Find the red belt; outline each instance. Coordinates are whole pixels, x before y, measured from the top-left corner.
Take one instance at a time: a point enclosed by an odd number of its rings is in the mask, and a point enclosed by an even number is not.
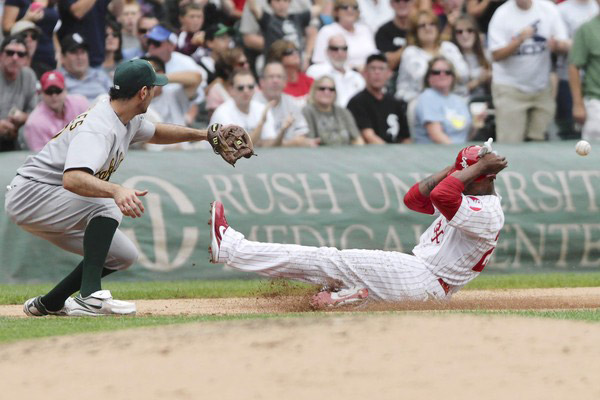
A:
[[[444,290],[446,295],[448,294],[451,288],[452,287],[443,280],[444,279],[438,278],[438,281],[441,286]]]

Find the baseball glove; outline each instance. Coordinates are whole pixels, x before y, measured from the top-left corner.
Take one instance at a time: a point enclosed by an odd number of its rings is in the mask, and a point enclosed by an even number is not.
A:
[[[212,147],[215,153],[220,155],[225,161],[234,166],[237,160],[243,157],[248,158],[255,154],[253,150],[253,144],[249,135],[242,127],[235,125],[225,125],[214,123],[208,129],[208,140]]]

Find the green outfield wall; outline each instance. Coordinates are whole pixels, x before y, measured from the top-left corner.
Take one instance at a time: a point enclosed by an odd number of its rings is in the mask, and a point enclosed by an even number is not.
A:
[[[409,252],[433,218],[407,210],[402,200],[405,193],[416,181],[452,163],[460,147],[428,145],[390,145],[384,146],[320,148],[316,149],[258,149],[258,157],[242,160],[233,169],[210,151],[179,152],[171,151],[157,152],[131,151],[111,180],[124,185],[150,191],[144,199],[146,214],[140,219],[125,219],[120,227],[138,246],[141,258],[128,272],[113,275],[116,279],[156,280],[238,278],[248,275],[210,264],[208,258],[209,231],[207,226],[209,203],[216,198],[225,204],[229,223],[251,239],[308,245],[374,249]],[[600,270],[600,157],[593,151],[587,158],[576,155],[573,142],[538,144],[498,145],[497,150],[508,157],[510,167],[497,178],[497,190],[502,195],[506,221],[496,252],[484,272],[502,273]],[[0,283],[56,281],[76,265],[80,259],[28,234],[13,224],[5,214],[0,213]],[[28,154],[23,152],[0,153],[0,180],[5,188]]]

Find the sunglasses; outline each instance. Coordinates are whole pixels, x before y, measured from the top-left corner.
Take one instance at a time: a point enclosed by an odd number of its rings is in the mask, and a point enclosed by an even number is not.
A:
[[[245,90],[245,89],[252,90],[255,88],[255,84],[250,84],[246,85],[239,85],[235,87],[237,91],[241,92]]]
[[[61,94],[63,91],[64,90],[57,87],[50,87],[44,91],[44,94],[49,95],[47,96],[57,95]]]
[[[19,58],[23,58],[27,56],[27,52],[23,51],[5,50],[4,49],[4,53],[9,57],[13,57],[16,54]]]
[[[293,55],[296,51],[297,50],[293,48],[289,48],[287,49],[283,52],[283,56],[288,56]]]
[[[342,5],[338,7],[338,9],[347,10],[351,10],[358,11],[359,9],[358,5]]]
[[[427,22],[429,23],[422,23],[417,25],[418,29],[421,29],[427,27],[437,27],[437,25],[436,24],[432,22]]]
[[[398,3],[403,2],[408,3],[412,1],[413,0],[391,0],[394,2]]]
[[[447,70],[431,70],[431,75],[433,75],[438,76],[443,74],[449,76],[453,76],[453,72],[451,70],[445,69]]]
[[[148,39],[148,46],[160,47],[162,44],[162,42],[151,39]]]
[[[318,91],[324,92],[327,91],[334,93],[336,92],[336,88],[335,87],[321,86],[319,88],[318,86]]]
[[[329,46],[328,49],[333,52],[342,51],[346,52],[347,50],[348,52],[348,46]]]
[[[37,32],[33,31],[31,31],[23,33],[23,38],[29,38],[33,40],[37,40],[39,39],[39,35]]]
[[[471,28],[468,28],[464,29],[456,29],[456,31],[455,31],[457,35],[460,35],[466,32],[467,33],[472,34],[476,31],[475,30]]]
[[[140,34],[145,35],[148,31],[148,29],[142,28],[138,28],[138,34]]]

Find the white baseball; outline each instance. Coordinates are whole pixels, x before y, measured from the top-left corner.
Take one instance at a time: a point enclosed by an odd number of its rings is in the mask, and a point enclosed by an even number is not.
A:
[[[588,155],[591,150],[591,146],[590,143],[584,140],[580,140],[576,145],[575,149],[577,153],[581,156],[585,156]]]

